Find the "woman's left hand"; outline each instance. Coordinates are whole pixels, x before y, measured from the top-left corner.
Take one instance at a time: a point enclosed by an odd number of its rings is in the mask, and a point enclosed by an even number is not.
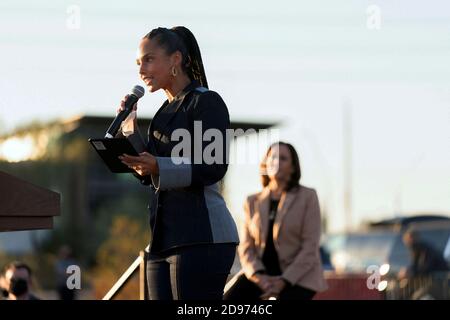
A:
[[[267,299],[274,296],[277,297],[286,286],[286,283],[284,279],[280,276],[270,276],[269,279],[271,286],[269,291],[264,293],[261,297],[263,299]]]
[[[140,176],[146,176],[152,174],[158,174],[159,170],[157,162],[155,157],[147,152],[142,152],[137,156],[133,156],[125,154],[123,156],[119,156],[119,158],[123,163],[137,172]]]

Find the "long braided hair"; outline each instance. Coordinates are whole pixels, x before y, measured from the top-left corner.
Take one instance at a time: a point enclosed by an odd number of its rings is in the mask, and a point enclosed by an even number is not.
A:
[[[166,50],[167,54],[172,54],[177,51],[180,51],[182,55],[182,61],[181,65],[183,70],[191,80],[197,80],[201,86],[208,88],[206,76],[202,60],[199,46],[194,36],[190,30],[182,26],[179,26],[169,29],[161,27],[154,29],[144,36],[144,38],[156,40],[159,45]]]

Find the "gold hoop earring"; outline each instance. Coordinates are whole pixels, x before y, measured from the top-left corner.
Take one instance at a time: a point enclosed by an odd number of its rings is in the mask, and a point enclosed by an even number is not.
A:
[[[172,67],[172,71],[171,69],[172,73],[172,74],[175,78],[177,75],[177,71],[175,67]]]

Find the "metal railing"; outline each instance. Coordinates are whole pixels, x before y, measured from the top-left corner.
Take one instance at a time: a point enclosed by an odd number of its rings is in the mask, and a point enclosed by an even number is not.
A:
[[[135,273],[139,268],[139,300],[148,300],[148,295],[146,273],[146,265],[149,246],[147,246],[144,251],[140,251],[139,255],[126,271],[122,275],[118,280],[102,299],[103,300],[112,300],[122,289]]]
[[[388,285],[385,293],[386,299],[391,300],[450,300],[450,272],[435,272],[429,275],[400,280],[394,279],[388,280]]]

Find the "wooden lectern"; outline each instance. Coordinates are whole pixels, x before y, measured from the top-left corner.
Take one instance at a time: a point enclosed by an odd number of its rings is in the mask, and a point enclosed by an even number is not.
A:
[[[0,171],[0,232],[5,231],[33,230],[38,229],[51,229],[53,226],[53,217],[60,214],[60,194],[34,185],[30,183]]]

